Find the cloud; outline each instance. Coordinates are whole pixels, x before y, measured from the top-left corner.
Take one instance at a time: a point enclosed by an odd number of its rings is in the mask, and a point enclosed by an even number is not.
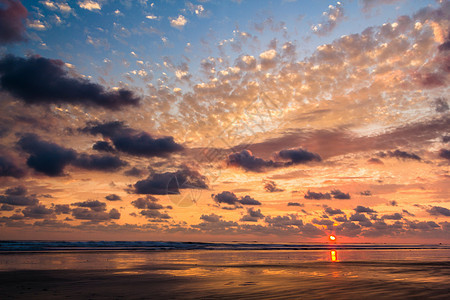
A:
[[[84,208],[78,207],[80,208],[76,208],[72,209],[72,215],[75,219],[84,220],[88,220],[94,222],[109,221],[115,219],[120,219],[120,213],[117,209],[113,208],[109,212],[103,211],[98,211],[91,209]]]
[[[181,29],[186,25],[187,21],[187,19],[182,15],[180,15],[176,18],[169,18],[171,26],[177,28],[177,29]]]
[[[345,214],[342,210],[338,209],[332,209],[331,207],[327,207],[326,206],[325,211],[328,215],[332,216],[340,214]]]
[[[261,205],[261,202],[258,201],[247,195],[243,197],[241,197],[241,198],[238,202],[243,205]]]
[[[264,187],[265,191],[270,192],[283,192],[284,190],[277,187],[277,184],[273,181],[265,181]]]
[[[330,192],[334,199],[340,199],[342,200],[349,199],[351,198],[349,193],[340,192],[342,191],[335,189],[337,190],[333,190]]]
[[[296,202],[288,202],[287,206],[293,206],[300,207],[304,207],[304,204]]]
[[[216,202],[220,204],[222,203],[231,205],[235,205],[238,203],[238,199],[236,195],[233,193],[228,191],[224,191],[220,193],[215,195],[213,193],[212,197]]]
[[[331,5],[328,6],[328,11],[323,13],[324,20],[320,23],[311,27],[314,34],[321,36],[327,35],[332,32],[335,28],[344,18],[344,9],[340,1],[335,6]]]
[[[11,55],[7,55],[0,60],[0,73],[1,77],[0,82],[2,89],[30,104],[59,104],[66,103],[75,105],[80,104],[90,107],[100,107],[113,110],[117,110],[124,106],[137,106],[140,100],[130,90],[122,89],[111,91],[106,91],[102,86],[95,83],[91,83],[87,79],[72,77],[64,67],[65,63],[60,60],[54,60],[41,57],[20,58]]]
[[[181,189],[208,189],[208,186],[206,182],[206,177],[202,176],[198,171],[185,167],[182,169],[175,172],[155,173],[150,175],[147,179],[141,180],[135,183],[132,191],[137,194],[165,195],[168,194],[179,194]]]
[[[277,155],[279,158],[287,160],[291,160],[290,164],[300,164],[309,162],[314,161],[318,161],[319,163],[322,159],[318,154],[310,152],[300,148],[301,149],[295,149],[281,150]]]
[[[27,196],[20,195],[22,196],[10,195],[0,195],[0,203],[2,203],[17,206],[22,206],[37,205],[39,201],[36,198]]]
[[[138,177],[142,176],[145,172],[142,170],[138,168],[134,167],[130,169],[125,171],[124,174],[124,175],[129,176]]]
[[[27,165],[37,171],[45,174],[48,176],[59,176],[63,175],[63,171],[66,166],[76,159],[76,153],[74,150],[65,148],[53,143],[42,141],[36,134],[26,134],[17,142],[21,149],[31,155],[27,160]]]
[[[171,218],[168,214],[164,213],[159,212],[161,211],[155,210],[143,210],[139,213],[142,215],[148,218],[153,219],[166,220]]]
[[[15,209],[14,206],[6,204],[2,204],[0,208],[0,211],[13,211]]]
[[[77,167],[89,170],[110,171],[114,171],[129,164],[114,156],[106,155],[97,155],[79,154],[74,150],[65,148],[54,143],[41,140],[36,134],[25,134],[19,139],[18,144],[22,150],[31,155],[27,160],[27,165],[37,171],[43,173],[48,176],[60,176],[64,174],[64,168],[68,165],[73,165]]]
[[[103,141],[98,141],[93,145],[92,149],[101,152],[106,152],[115,153],[116,151],[109,142]]]
[[[20,1],[16,0],[2,0],[0,7],[0,44],[12,43],[24,40],[25,28],[24,20],[26,20],[28,13],[27,9],[22,5]]]
[[[261,202],[258,201],[247,195],[243,197],[239,198],[233,193],[228,191],[224,191],[218,194],[212,194],[211,197],[213,198],[216,203],[221,204],[221,203],[231,205],[239,206],[240,204],[243,205],[261,205]]]
[[[434,104],[435,104],[435,108],[436,112],[441,113],[447,112],[450,109],[446,99],[444,98],[436,98]]]
[[[85,0],[81,1],[78,1],[78,3],[79,7],[90,11],[97,11],[101,10],[101,6],[99,2],[91,0]]]
[[[449,217],[450,215],[450,210],[446,208],[438,206],[432,206],[431,208],[427,210],[430,215],[439,216],[445,216]]]
[[[248,208],[247,210],[247,214],[243,216],[240,220],[240,221],[247,222],[256,222],[259,220],[264,218],[264,215],[262,214],[260,209],[256,210],[253,209],[255,208]]]
[[[357,212],[356,214],[350,215],[352,216],[348,219],[351,221],[356,221],[360,223],[358,224],[364,227],[370,227],[373,225],[369,219],[364,214]]]
[[[96,155],[80,154],[72,163],[74,166],[89,170],[110,171],[114,171],[128,165],[128,163],[122,160],[115,156],[107,155]]]
[[[384,164],[380,159],[376,158],[370,158],[367,162],[370,164],[378,165],[382,165]]]
[[[25,175],[25,171],[18,167],[10,157],[0,156],[0,177],[4,177],[9,176],[17,178],[21,178]]]
[[[421,159],[420,157],[413,153],[410,153],[403,151],[396,149],[398,150],[392,151],[388,151],[387,153],[383,152],[378,153],[378,156],[382,158],[387,156],[405,160],[408,159],[420,161]]]
[[[173,137],[168,137],[154,138],[146,132],[133,129],[126,126],[121,122],[115,121],[105,123],[93,122],[89,123],[86,127],[79,130],[95,135],[100,133],[103,137],[111,139],[112,142],[116,150],[132,155],[139,156],[152,157],[156,156],[163,157],[175,152],[182,151],[183,147],[174,141]]]
[[[44,218],[55,217],[54,213],[55,213],[53,209],[49,208],[46,208],[45,205],[36,205],[32,206],[29,206],[22,210],[23,215],[27,218],[39,219]]]
[[[305,199],[312,199],[316,200],[331,199],[331,197],[330,193],[312,192],[309,189],[306,194],[304,196]]]
[[[441,149],[439,152],[439,156],[442,158],[444,158],[450,160],[450,150],[445,149]]]
[[[361,206],[357,206],[354,210],[358,213],[376,213],[376,211],[368,207]]]
[[[135,207],[139,209],[142,209],[157,210],[165,208],[157,202],[159,200],[151,196],[150,196],[146,198],[139,198],[131,202],[131,204]]]
[[[268,168],[277,166],[278,165],[271,160],[267,161],[263,159],[255,157],[250,150],[245,149],[240,152],[233,153],[228,156],[226,161],[227,165],[235,166],[239,166],[243,168],[248,171],[261,172]]]
[[[57,204],[56,206],[55,204],[53,208],[56,214],[70,214],[71,210],[70,206],[67,204]]]
[[[106,196],[105,195],[105,199],[109,201],[118,201],[122,200],[120,196],[115,194],[110,194]]]
[[[88,201],[80,202],[73,203],[70,205],[85,208],[89,208],[94,211],[98,212],[105,211],[106,209],[106,204],[105,202],[101,202],[97,200],[86,200]]]
[[[27,194],[27,189],[23,186],[16,186],[18,187],[9,188],[5,190],[5,194],[7,195],[14,196],[23,196]]]
[[[205,215],[203,214],[200,218],[200,219],[206,222],[216,223],[219,222],[222,217],[213,213],[209,215]]]
[[[384,219],[391,220],[399,220],[403,219],[403,216],[402,215],[398,213],[394,213],[394,214],[387,215],[383,215],[381,218],[383,221]]]

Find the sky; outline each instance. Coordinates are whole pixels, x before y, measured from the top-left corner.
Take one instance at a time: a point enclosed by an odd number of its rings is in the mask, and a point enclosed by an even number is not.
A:
[[[450,243],[450,110],[448,102],[450,62],[450,2],[446,0],[367,0],[197,1],[98,0],[62,1],[0,0],[0,239],[125,240],[304,242],[325,242],[332,233],[342,242]]]

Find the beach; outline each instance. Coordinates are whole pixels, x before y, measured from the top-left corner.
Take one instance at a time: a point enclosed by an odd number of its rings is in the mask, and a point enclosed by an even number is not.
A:
[[[9,252],[0,254],[0,299],[7,299],[283,299],[355,299],[363,297],[369,299],[449,299],[450,287],[448,283],[450,276],[450,249],[347,249],[331,250],[327,249],[311,250],[160,250],[156,251],[94,250],[90,249],[41,252]]]

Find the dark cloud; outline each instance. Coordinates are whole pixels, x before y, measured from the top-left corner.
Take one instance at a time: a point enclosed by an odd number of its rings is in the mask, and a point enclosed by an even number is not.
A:
[[[273,216],[266,216],[264,220],[265,222],[271,226],[276,227],[283,227],[290,226],[301,227],[304,225],[302,220],[297,218],[299,217],[298,216],[294,214],[290,214],[288,215],[271,217]]]
[[[121,199],[122,198],[118,195],[114,194],[110,194],[110,195],[105,196],[105,199],[109,201],[120,201]]]
[[[14,206],[6,204],[2,204],[1,208],[0,206],[0,211],[11,211],[15,209]]]
[[[37,171],[45,174],[49,176],[61,176],[66,165],[70,164],[76,157],[76,153],[74,150],[65,148],[53,143],[40,140],[39,136],[32,134],[26,134],[19,140],[18,145],[31,156],[27,159],[27,165]]]
[[[206,183],[206,177],[201,175],[198,171],[185,167],[177,172],[155,173],[151,175],[146,179],[135,182],[133,192],[137,194],[151,194],[155,195],[178,194],[180,193],[179,189],[208,189],[208,185]]]
[[[415,216],[415,215],[407,211],[408,210],[403,209],[402,212],[403,213],[408,215],[409,216]]]
[[[113,219],[120,219],[120,214],[117,209],[113,208],[114,209],[111,209],[109,213],[105,211],[99,211],[91,209],[79,207],[72,209],[72,215],[75,219],[84,220],[88,220],[94,222],[109,221]]]
[[[361,192],[360,191],[360,195],[365,196],[372,196],[372,194],[370,190],[366,190]]]
[[[129,164],[115,156],[107,155],[96,155],[80,154],[72,163],[74,166],[85,169],[89,170],[110,171],[115,171]]]
[[[370,164],[377,164],[382,165],[384,164],[380,159],[376,158],[370,158],[367,162]]]
[[[28,13],[27,9],[17,0],[2,0],[0,3],[0,43],[3,44],[16,42],[20,41],[24,39],[25,30],[25,26],[24,22],[27,17]]]
[[[97,141],[92,147],[92,149],[101,152],[106,152],[115,153],[116,151],[112,145],[108,142],[104,141]]]
[[[449,106],[446,99],[444,98],[437,98],[435,101],[435,106],[436,112],[441,113],[447,112],[449,110]]]
[[[27,194],[27,189],[23,186],[16,186],[18,187],[9,188],[5,190],[5,194],[7,195],[14,196],[23,196]]]
[[[25,171],[20,168],[15,164],[11,158],[3,156],[0,156],[0,176],[3,177],[9,176],[17,178],[21,178],[25,175]]]
[[[227,191],[223,191],[223,192],[216,195],[215,194],[211,195],[212,197],[218,204],[223,203],[225,204],[239,206],[240,204],[245,205],[261,205],[261,202],[258,201],[247,195],[238,199],[238,198],[234,193]]]
[[[400,159],[409,159],[421,161],[421,158],[415,154],[399,150],[395,150],[395,151],[382,152],[378,153],[378,156],[383,158],[384,157],[392,157]]]
[[[145,173],[144,170],[139,169],[139,168],[134,167],[130,169],[125,171],[124,174],[124,175],[128,176],[139,177],[143,175]]]
[[[392,206],[397,206],[398,205],[397,201],[393,200],[391,201],[389,201],[388,204]]]
[[[358,224],[364,227],[370,227],[373,225],[369,219],[364,214],[357,212],[357,213],[350,216],[349,220],[352,221],[356,221],[360,223]]]
[[[305,163],[313,161],[318,161],[319,163],[322,159],[318,154],[310,152],[306,150],[302,149],[290,149],[286,150],[282,150],[276,155],[280,158],[285,160],[289,160],[292,161],[286,164],[298,164]]]
[[[450,160],[450,150],[445,149],[441,149],[439,152],[439,156],[442,158],[444,158]]]
[[[304,204],[296,202],[288,202],[287,206],[291,206],[304,207]]]
[[[258,201],[247,195],[243,197],[241,197],[241,199],[239,201],[240,204],[245,205],[261,205],[261,202]]]
[[[16,206],[20,206],[37,205],[39,201],[36,198],[27,196],[5,195],[0,195],[0,203],[2,203]]]
[[[139,104],[139,98],[133,95],[131,91],[123,89],[115,91],[106,91],[102,86],[82,78],[71,77],[68,72],[64,67],[64,62],[60,60],[54,60],[40,57],[21,58],[9,55],[0,60],[0,73],[1,77],[0,81],[2,89],[30,104],[60,104],[64,103],[75,104],[82,104],[86,106],[97,106],[108,109],[116,110],[124,106],[130,105],[135,106]]]
[[[403,216],[402,215],[398,213],[393,213],[395,214],[388,215],[384,215],[380,218],[383,220],[385,219],[390,220],[399,220],[403,219]]]
[[[164,213],[159,212],[161,211],[155,210],[143,210],[139,213],[144,216],[151,219],[157,219],[164,220],[171,219],[171,218],[168,214]]]
[[[354,210],[358,213],[375,213],[377,212],[372,209],[368,207],[361,206],[357,206]]]
[[[247,210],[247,214],[243,216],[240,220],[240,221],[249,222],[256,222],[259,220],[264,218],[264,215],[262,214],[260,209],[256,210],[253,209],[255,208],[248,208]]]
[[[281,192],[285,190],[278,188],[276,183],[273,181],[265,181],[264,188],[267,192]]]
[[[27,218],[39,219],[44,218],[54,217],[54,210],[50,208],[47,208],[43,205],[37,205],[33,206],[29,206],[22,210],[23,215]]]
[[[124,166],[128,165],[128,163],[114,156],[108,155],[97,155],[79,154],[75,151],[71,149],[65,148],[54,143],[41,140],[36,134],[26,134],[18,141],[18,145],[31,156],[27,159],[27,165],[37,171],[45,174],[49,176],[60,176],[64,174],[64,168],[70,164],[83,169],[105,171],[114,171]]]
[[[80,202],[73,203],[70,205],[85,208],[89,208],[94,211],[99,212],[105,211],[106,209],[106,203],[98,201],[99,200],[86,200],[88,201]]]
[[[67,204],[57,204],[56,206],[55,204],[53,208],[56,214],[68,214],[72,211],[69,205]]]
[[[100,134],[104,137],[110,139],[117,150],[131,155],[149,157],[164,157],[170,154],[183,150],[183,147],[174,141],[173,137],[168,137],[154,138],[146,132],[133,129],[126,126],[121,122],[116,121],[112,122],[102,123],[94,122],[90,123],[80,131],[95,135]]]
[[[331,215],[329,216],[333,216],[339,214],[344,214],[344,212],[342,210],[338,209],[333,209],[330,207],[326,207],[325,210],[326,214]]]
[[[216,223],[219,222],[222,217],[213,213],[209,215],[205,215],[203,214],[200,218],[200,219],[206,222]]]
[[[439,216],[441,216],[440,215],[449,217],[450,215],[450,210],[446,208],[438,206],[434,206],[427,210],[430,215]]]
[[[450,142],[450,136],[442,136],[442,141],[443,143],[447,143]]]
[[[227,165],[243,167],[246,171],[261,172],[268,168],[275,167],[279,165],[271,160],[266,161],[266,160],[253,156],[251,151],[245,149],[240,152],[233,153],[228,156],[226,161]]]
[[[338,199],[343,200],[349,199],[351,198],[349,193],[345,193],[340,191],[341,190],[335,189],[337,190],[333,190],[330,192],[334,199]]]
[[[221,203],[232,205],[234,205],[238,204],[239,201],[237,197],[234,193],[228,191],[224,191],[216,195],[213,194],[212,197],[216,202],[220,204]]]
[[[319,220],[315,218],[312,221],[312,223],[317,225],[326,226],[328,230],[331,230],[333,226],[334,223],[335,222],[329,219],[321,219]]]
[[[304,196],[305,199],[324,200],[322,199],[331,199],[331,197],[330,193],[312,192],[309,189],[308,191]]]
[[[131,202],[131,204],[135,207],[139,209],[143,209],[156,210],[163,209],[164,207],[158,203],[156,198],[150,196],[150,197],[143,198],[139,198]]]

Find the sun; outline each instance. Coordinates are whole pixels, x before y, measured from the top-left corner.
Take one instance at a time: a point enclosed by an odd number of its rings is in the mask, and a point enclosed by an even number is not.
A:
[[[336,237],[334,235],[330,235],[329,238],[330,241],[336,241]]]

